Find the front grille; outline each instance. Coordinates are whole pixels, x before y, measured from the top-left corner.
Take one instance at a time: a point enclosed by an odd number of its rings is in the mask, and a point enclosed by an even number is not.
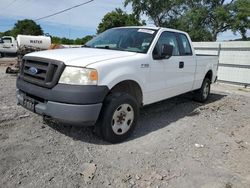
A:
[[[20,73],[20,78],[21,78],[26,81],[42,87],[51,88],[57,84],[62,73],[65,67],[65,66],[63,62],[47,59],[31,57],[27,57],[23,59],[23,60]]]

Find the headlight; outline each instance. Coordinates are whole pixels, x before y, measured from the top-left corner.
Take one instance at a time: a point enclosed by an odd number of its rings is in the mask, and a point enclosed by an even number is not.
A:
[[[83,68],[75,67],[66,67],[63,72],[60,78],[59,83],[77,85],[97,85],[98,78],[98,74],[96,70],[92,69]]]

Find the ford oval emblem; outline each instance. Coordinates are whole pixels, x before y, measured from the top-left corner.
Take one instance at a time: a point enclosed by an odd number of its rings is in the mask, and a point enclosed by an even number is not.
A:
[[[38,69],[34,67],[30,67],[29,69],[29,73],[33,75],[36,75],[38,73]]]

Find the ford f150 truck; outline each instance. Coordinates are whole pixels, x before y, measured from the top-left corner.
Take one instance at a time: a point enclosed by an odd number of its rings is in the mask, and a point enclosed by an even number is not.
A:
[[[61,49],[50,51],[46,51],[31,53],[24,56],[20,74],[17,79],[17,96],[18,104],[40,115],[51,118],[60,122],[65,122],[78,125],[95,125],[96,132],[109,142],[116,143],[125,140],[133,131],[137,122],[140,107],[182,94],[188,92],[193,91],[195,100],[205,102],[209,96],[211,83],[215,82],[217,73],[218,63],[218,56],[196,55],[189,36],[186,32],[166,28],[144,27],[122,27],[108,30],[86,43],[82,48],[68,49]]]

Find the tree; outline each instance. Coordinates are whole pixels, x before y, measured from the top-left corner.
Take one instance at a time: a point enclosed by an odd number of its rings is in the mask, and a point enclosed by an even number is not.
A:
[[[62,38],[54,36],[51,36],[52,43],[57,44],[61,44],[74,45],[72,44],[78,45],[82,45],[84,44],[93,38],[93,36],[89,35],[86,36],[82,38],[76,38],[75,40],[73,39],[69,39],[64,37]]]
[[[184,0],[125,0],[125,6],[129,5],[127,4],[132,4],[132,8],[134,13],[137,17],[140,17],[140,15],[144,14],[149,17],[149,19],[153,21],[156,26],[160,27],[166,25],[166,23],[172,20],[172,19],[176,19],[179,15],[181,15],[185,8],[184,6],[180,6],[184,4]]]
[[[41,25],[36,24],[33,20],[25,19],[24,20],[20,20],[15,23],[15,25],[11,32],[14,37],[15,35],[15,38],[18,34],[31,35],[43,35],[43,31],[40,26]]]
[[[206,25],[204,21],[207,15],[207,10],[201,6],[199,6],[199,0],[188,1],[182,0],[168,0],[170,1],[162,0],[125,0],[125,6],[132,3],[132,8],[134,13],[138,16],[144,14],[148,16],[150,20],[152,20],[156,26],[163,27],[167,27],[181,30],[185,31],[189,33],[191,38],[195,41],[205,41],[212,40],[212,36]]]
[[[61,38],[60,37],[52,36],[51,37],[51,42],[54,44],[61,44]]]
[[[193,42],[194,41],[212,41],[212,35],[208,28],[207,27],[204,21],[204,18],[206,14],[206,10],[200,9],[191,9],[193,10],[188,10],[184,15],[176,19],[171,20],[165,27],[175,28],[176,29],[188,32]]]
[[[215,41],[217,40],[217,37],[219,33],[222,33],[230,29],[230,25],[232,20],[230,14],[230,6],[233,2],[233,0],[230,1],[232,2],[227,3],[227,1],[223,0],[210,0],[208,1],[204,0],[203,2],[202,0],[200,5],[201,7],[204,3],[207,10],[207,15],[204,15],[204,21],[206,24],[212,35],[212,40]]]
[[[9,31],[1,32],[0,33],[0,37],[7,36],[11,36],[12,34],[11,30],[7,30]]]
[[[241,34],[242,40],[247,40],[247,36],[246,35],[247,29],[250,29],[250,1],[248,0],[237,0],[232,6],[233,21],[230,28],[235,34],[237,31]]]
[[[143,21],[141,22],[139,18],[134,14],[128,14],[120,9],[121,8],[118,8],[113,11],[108,13],[103,17],[102,21],[98,26],[97,32],[98,34],[108,29],[115,27],[128,26],[132,26],[145,25],[145,22]]]
[[[77,38],[74,42],[74,44],[79,45],[83,45],[84,44],[93,38],[93,36],[92,35],[88,35],[82,38]]]
[[[144,14],[148,16],[152,20],[156,26],[172,27],[176,29],[181,29],[190,33],[191,37],[197,40],[211,40],[216,41],[218,34],[226,31],[233,27],[231,25],[235,25],[234,30],[240,27],[243,34],[246,30],[246,23],[249,22],[249,8],[244,8],[243,10],[242,4],[249,4],[249,0],[184,0],[168,0],[170,1],[162,0],[125,0],[125,6],[131,3],[134,14],[138,16]],[[232,5],[235,2],[241,2],[241,6],[238,5],[238,15],[237,13],[239,19],[238,24],[234,24],[236,17],[233,19],[232,15],[236,15],[233,10],[232,9]]]

